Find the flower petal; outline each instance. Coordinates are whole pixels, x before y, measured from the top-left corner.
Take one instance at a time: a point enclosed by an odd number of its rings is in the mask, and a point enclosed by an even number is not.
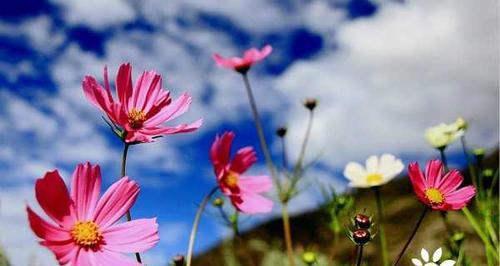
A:
[[[467,187],[462,187],[462,188],[452,192],[444,195],[445,197],[445,202],[448,206],[449,204],[449,209],[453,210],[457,210],[461,209],[467,205],[471,199],[475,196],[476,192],[475,188],[472,186],[465,186]]]
[[[441,181],[441,178],[444,170],[443,165],[443,163],[439,160],[431,160],[427,163],[426,168],[425,175],[427,180],[427,184],[431,187],[437,187]]]
[[[56,258],[60,265],[64,265],[69,263],[70,261],[74,261],[75,258],[79,249],[79,247],[74,244],[73,240],[59,241],[51,241],[47,240],[45,241],[41,241],[40,243],[41,245],[46,247],[52,251],[55,254]],[[71,265],[85,265],[83,264],[79,264],[71,263]]]
[[[94,220],[99,226],[103,230],[115,223],[119,219],[129,210],[134,203],[138,195],[140,189],[136,182],[129,179],[129,177],[125,176],[111,186],[104,194],[99,201],[94,214]]]
[[[271,191],[273,183],[270,177],[265,175],[260,175],[262,176],[248,176],[244,178],[240,178],[238,185],[242,191],[245,191],[251,193],[259,193]]]
[[[139,219],[111,226],[102,232],[106,243],[104,247],[108,250],[122,253],[143,252],[153,247],[159,242],[158,225],[155,218],[153,219]]]
[[[116,78],[116,89],[118,98],[120,103],[124,105],[126,110],[129,110],[129,106],[128,103],[132,95],[132,67],[130,63],[127,63],[120,65]]]
[[[401,160],[397,159],[394,155],[388,154],[384,154],[380,157],[379,164],[379,170],[380,174],[382,174],[384,181],[388,181],[392,179],[402,172],[404,168],[404,166]]]
[[[455,261],[451,260],[447,260],[443,261],[440,265],[441,266],[453,266],[457,263]]]
[[[417,266],[423,266],[422,262],[418,259],[414,258],[411,259],[413,260],[411,260],[414,265]]]
[[[433,262],[437,262],[441,259],[442,253],[442,249],[441,247],[439,248],[433,253],[432,260]]]
[[[343,173],[344,175],[348,180],[360,182],[366,182],[366,178],[367,174],[366,170],[359,164],[355,162],[351,162],[346,165],[346,166]]]
[[[42,178],[37,180],[35,186],[36,198],[40,205],[47,215],[61,226],[66,228],[71,225],[75,221],[74,212],[74,208],[71,202],[67,188],[57,170],[46,173]]]
[[[366,160],[366,171],[369,173],[378,173],[379,171],[379,159],[377,156],[373,155]]]
[[[234,68],[240,63],[238,62],[243,60],[240,58],[235,58],[237,57],[227,59],[223,57],[217,53],[215,53],[214,55],[213,53],[213,58],[217,65],[221,67],[234,69]]]
[[[413,162],[408,165],[408,174],[413,187],[415,193],[420,200],[425,199],[424,191],[426,190],[428,186],[418,163],[417,162]]]
[[[422,258],[424,262],[429,262],[429,254],[427,250],[423,248],[421,250],[421,258]]]
[[[244,213],[250,214],[263,213],[267,213],[271,211],[273,206],[273,202],[267,198],[261,195],[254,193],[242,192],[237,197],[233,196],[231,198],[233,205],[240,211]]]
[[[94,78],[90,76],[86,76],[83,81],[82,85],[86,98],[103,112],[107,114],[107,116],[111,119],[116,123],[118,123],[117,116],[114,111],[115,109],[115,105],[110,91],[102,88]]]
[[[234,132],[229,131],[224,133],[221,137],[217,136],[211,147],[210,152],[210,158],[214,167],[215,173],[217,177],[221,170],[226,167],[229,163],[230,153],[231,146],[235,136]]]
[[[174,119],[185,113],[189,109],[192,99],[190,95],[184,92],[181,96],[170,104],[165,106],[155,114],[151,117],[148,117],[144,124],[147,127],[152,127]]]
[[[238,151],[234,157],[230,164],[230,169],[235,172],[241,174],[247,170],[250,167],[257,161],[256,153],[253,148],[253,147],[248,146],[238,150]]]
[[[82,220],[85,221],[91,219],[100,196],[101,176],[99,165],[92,166],[88,161],[86,164],[78,164],[73,174],[72,180],[71,197],[75,205],[76,216],[78,220]]]
[[[441,180],[440,184],[438,184],[438,186],[439,190],[446,194],[455,190],[461,185],[463,181],[463,177],[459,171],[455,169],[453,169],[445,175]]]
[[[134,108],[138,110],[143,110],[148,100],[153,100],[151,97],[154,92],[162,89],[162,78],[159,74],[154,71],[144,71],[136,82],[134,89],[132,92],[132,97],[129,99],[128,106],[129,109]]]
[[[139,263],[130,258],[119,253],[104,249],[90,254],[93,256],[93,260],[97,263],[96,266],[141,266],[143,265]],[[82,263],[82,266],[87,266],[86,264],[84,265]]]
[[[71,238],[70,232],[62,228],[49,223],[44,220],[39,216],[28,206],[27,208],[28,218],[29,223],[31,228],[36,235],[40,238],[45,240],[56,241],[63,241],[70,240]]]

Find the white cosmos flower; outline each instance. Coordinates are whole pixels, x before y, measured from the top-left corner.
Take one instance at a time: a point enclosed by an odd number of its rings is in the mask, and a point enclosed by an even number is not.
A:
[[[467,122],[462,118],[458,118],[454,123],[448,124],[442,123],[438,125],[428,128],[425,132],[425,138],[428,143],[435,148],[443,148],[447,146],[460,137],[464,134],[467,127]]]
[[[422,248],[421,252],[421,256],[422,260],[415,258],[411,260],[414,266],[453,266],[457,263],[456,262],[452,260],[446,260],[439,264],[439,260],[441,259],[442,253],[442,248],[438,248],[436,251],[435,250],[432,256],[432,260],[431,262],[429,254],[426,249]]]
[[[350,181],[349,186],[354,187],[369,187],[382,185],[388,182],[398,175],[405,168],[401,160],[390,154],[384,154],[379,157],[374,155],[369,157],[366,161],[366,167],[364,167],[358,163],[354,162],[351,162],[347,164],[344,170],[344,176]]]

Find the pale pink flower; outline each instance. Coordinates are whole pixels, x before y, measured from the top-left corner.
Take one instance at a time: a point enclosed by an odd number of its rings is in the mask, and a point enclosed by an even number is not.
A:
[[[246,51],[241,59],[241,57],[235,57],[225,58],[217,53],[213,54],[213,58],[217,64],[222,67],[236,70],[236,71],[244,74],[250,69],[252,65],[262,60],[268,56],[272,51],[272,47],[269,45],[265,45],[260,51],[256,48],[252,48]]]
[[[52,222],[46,221],[39,216],[28,206],[27,210],[29,222],[32,230],[41,239],[40,244],[51,250],[55,255],[60,265],[69,264],[73,266],[131,266],[141,265],[121,253],[143,252],[155,246],[159,240],[157,219],[138,219],[128,222],[117,224],[118,220],[129,210],[134,203],[139,193],[139,188],[137,184],[125,176],[114,184],[100,197],[101,177],[100,169],[98,165],[93,166],[88,163],[78,165],[73,174],[70,194],[57,170],[47,173],[41,178],[37,180],[35,186],[36,198],[42,208]]]
[[[115,101],[111,92],[108,77],[107,68],[104,68],[104,89],[92,76],[86,76],[82,83],[83,88],[86,98],[107,115],[112,122],[120,127],[125,133],[124,138],[126,142],[151,142],[153,137],[170,134],[174,134],[194,131],[202,125],[202,119],[198,120],[190,124],[181,124],[173,127],[161,125],[178,117],[187,111],[191,103],[191,98],[187,93],[183,93],[178,99],[174,100],[170,97],[170,92],[162,88],[162,76],[153,71],[144,71],[139,77],[134,86],[132,84],[132,69],[131,64],[127,63],[121,65],[118,71],[115,84],[118,101]]]
[[[225,132],[221,137],[217,136],[211,147],[210,155],[217,181],[223,194],[229,197],[235,208],[242,212],[251,214],[256,213],[264,213],[272,211],[273,202],[259,194],[271,190],[272,186],[272,182],[269,176],[264,175],[254,176],[243,176],[243,173],[255,163],[257,159],[255,152],[250,146],[239,149],[231,161],[230,154],[231,147],[235,134],[232,132]]]
[[[471,185],[459,188],[463,181],[463,177],[458,170],[454,169],[445,174],[443,165],[440,160],[432,160],[427,163],[425,174],[421,172],[418,162],[410,163],[408,167],[409,177],[416,195],[421,202],[434,210],[444,211],[451,210],[459,210],[466,206],[471,199],[475,196],[475,188]]]

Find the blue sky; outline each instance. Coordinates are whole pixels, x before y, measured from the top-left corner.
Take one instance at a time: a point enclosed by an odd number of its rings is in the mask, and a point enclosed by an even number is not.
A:
[[[84,99],[81,87],[82,76],[89,74],[102,81],[103,66],[108,65],[112,78],[121,62],[131,62],[136,75],[145,69],[155,69],[163,75],[165,87],[177,96],[186,90],[193,95],[193,104],[189,112],[178,121],[187,122],[202,117],[206,123],[200,130],[190,134],[163,138],[152,144],[133,146],[130,152],[129,175],[140,182],[142,192],[132,211],[135,217],[159,217],[162,242],[147,254],[148,265],[164,265],[171,255],[185,252],[188,235],[197,203],[214,184],[207,151],[215,134],[232,129],[237,135],[235,147],[258,144],[240,77],[232,72],[215,67],[210,54],[237,55],[249,47],[270,44],[275,48],[270,57],[252,69],[250,77],[263,115],[266,132],[275,156],[280,154],[272,133],[277,126],[287,125],[291,131],[287,140],[291,159],[295,158],[308,116],[300,102],[307,97],[318,97],[319,101],[308,160],[319,158],[302,186],[309,188],[291,204],[294,213],[313,208],[320,201],[317,192],[310,184],[316,182],[329,184],[342,191],[346,187],[341,175],[343,165],[352,160],[362,161],[371,154],[394,153],[407,161],[424,160],[437,155],[425,144],[422,135],[426,127],[461,116],[472,122],[468,138],[472,146],[493,148],[498,145],[498,9],[496,1],[489,0],[479,5],[466,0],[428,1],[339,0],[333,1],[263,1],[232,1],[220,6],[216,0],[163,1],[159,0],[135,1],[22,0],[0,4],[0,166],[3,174],[0,183],[0,242],[15,265],[26,265],[29,256],[34,256],[41,265],[54,265],[51,254],[37,245],[27,226],[24,210],[26,201],[35,207],[33,181],[47,171],[58,167],[67,179],[77,163],[88,161],[102,165],[104,179],[108,186],[118,176],[121,144],[108,130],[98,111]],[[214,216],[206,215],[203,220],[196,248],[199,252],[229,234]],[[462,164],[458,144],[450,147],[453,164]],[[246,226],[271,218],[272,214],[252,218]],[[260,163],[252,172],[266,172]]]

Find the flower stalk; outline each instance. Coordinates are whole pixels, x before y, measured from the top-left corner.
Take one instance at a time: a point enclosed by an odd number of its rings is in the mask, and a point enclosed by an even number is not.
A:
[[[203,199],[200,205],[197,210],[190,235],[188,249],[187,253],[186,266],[190,266],[192,262],[192,257],[194,245],[199,223],[201,218],[201,215],[210,199],[215,193],[218,189],[218,187],[214,187]]]
[[[420,216],[418,221],[411,234],[409,238],[405,244],[403,248],[400,252],[396,260],[393,265],[394,266],[398,265],[399,262],[403,256],[405,252],[415,236],[419,228],[429,209],[426,207]]]
[[[382,254],[382,261],[384,266],[388,265],[387,243],[386,242],[385,236],[384,221],[383,206],[382,199],[379,186],[376,186],[372,188],[374,192],[376,197],[379,226],[379,233],[380,247]]]

